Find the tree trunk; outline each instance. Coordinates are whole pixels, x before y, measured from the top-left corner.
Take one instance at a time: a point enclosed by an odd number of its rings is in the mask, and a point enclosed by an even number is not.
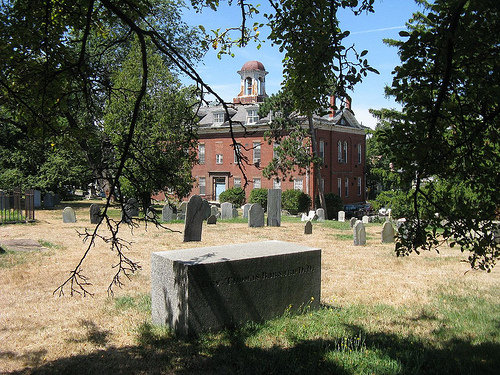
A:
[[[321,163],[313,163],[313,167],[317,188],[318,186],[318,193],[319,197],[320,205],[324,210],[325,215],[325,219],[328,219],[328,217],[323,187],[321,183]],[[312,149],[314,158],[319,158],[318,146],[316,137],[316,133],[315,129],[313,125],[313,120],[312,115],[308,115],[308,121],[309,129],[311,136]],[[313,195],[313,203],[315,201]],[[314,196],[314,190],[313,193]]]

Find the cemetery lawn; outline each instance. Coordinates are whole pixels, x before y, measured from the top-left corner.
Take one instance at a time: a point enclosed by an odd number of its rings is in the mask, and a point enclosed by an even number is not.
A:
[[[352,230],[348,223],[326,222],[313,224],[313,235],[303,235],[304,224],[294,218],[284,218],[281,227],[248,228],[243,220],[221,221],[211,227],[204,224],[202,242],[183,243],[183,224],[178,222],[170,225],[177,233],[142,225],[132,231],[124,228],[121,235],[133,243],[128,255],[142,264],[142,270],[112,296],[106,294],[116,260],[106,244],[97,243],[84,265],[84,274],[90,278],[93,297],[69,296],[58,297],[51,294],[77,263],[86,247],[76,233],[91,227],[89,220],[89,204],[81,202],[76,208],[77,223],[62,224],[62,208],[69,204],[63,203],[54,210],[37,211],[35,225],[0,225],[0,240],[33,239],[45,247],[42,251],[18,253],[11,251],[0,255],[0,373],[94,374],[99,373],[148,374],[235,373],[250,374],[310,373],[339,374],[496,374],[500,366],[500,269],[496,268],[489,274],[468,270],[467,255],[445,246],[440,252],[397,258],[393,252],[393,245],[380,243],[381,224],[367,225],[367,246],[352,246]],[[283,316],[267,322],[249,323],[234,330],[205,334],[197,338],[179,339],[165,329],[152,326],[150,315],[150,254],[157,251],[257,241],[281,240],[322,248],[322,308],[313,311],[306,308],[300,316],[284,312]]]

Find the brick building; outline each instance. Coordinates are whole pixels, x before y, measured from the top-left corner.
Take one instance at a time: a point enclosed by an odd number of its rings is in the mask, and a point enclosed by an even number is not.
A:
[[[259,104],[267,97],[265,89],[265,77],[267,73],[262,63],[255,61],[248,61],[238,73],[241,78],[240,92],[229,107],[229,115],[233,123],[233,133],[237,142],[244,146],[241,153],[248,158],[249,164],[245,166],[245,173],[249,183],[246,189],[247,198],[253,188],[264,188],[299,189],[314,197],[318,190],[312,168],[301,175],[296,173],[289,179],[267,179],[262,174],[262,167],[266,166],[273,158],[273,145],[264,140],[263,136],[270,118],[259,118],[258,113]],[[357,122],[348,102],[343,110],[333,111],[323,117],[314,117],[314,123],[319,150],[324,160],[321,175],[325,193],[333,192],[341,196],[345,205],[365,202],[365,128]],[[244,177],[238,166],[232,143],[228,119],[222,105],[205,107],[200,110],[199,142],[198,149],[199,163],[193,167],[192,174],[196,181],[190,194],[197,194],[209,200],[218,200],[219,194],[229,188],[243,186]],[[246,129],[246,134],[241,123]]]

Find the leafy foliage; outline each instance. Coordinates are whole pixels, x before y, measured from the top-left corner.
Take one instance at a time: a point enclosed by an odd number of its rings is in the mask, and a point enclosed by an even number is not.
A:
[[[287,210],[290,214],[295,215],[302,212],[306,212],[309,210],[311,203],[311,197],[307,194],[299,190],[290,189],[290,190],[283,191],[282,196],[282,205],[283,209]]]
[[[265,211],[266,209],[267,211],[267,200],[268,190],[264,188],[255,188],[257,189],[253,189],[250,193],[249,199],[249,203],[259,203]]]
[[[225,202],[229,202],[238,207],[244,204],[245,202],[245,194],[244,190],[240,187],[235,187],[226,190],[219,195],[219,200],[221,203]]]
[[[325,196],[326,206],[327,218],[331,219],[339,217],[338,216],[338,212],[342,210],[343,209],[343,205],[342,200],[337,194],[331,193],[326,193]],[[315,197],[317,206],[319,203],[319,197],[317,196]]]

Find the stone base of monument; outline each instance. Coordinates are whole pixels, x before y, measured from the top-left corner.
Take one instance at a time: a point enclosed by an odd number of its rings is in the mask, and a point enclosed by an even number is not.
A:
[[[159,252],[152,253],[152,324],[168,326],[179,335],[195,335],[201,332],[235,326],[246,321],[261,321],[282,315],[287,310],[298,311],[308,306],[315,308],[319,306],[321,285],[321,249],[279,241],[260,242]]]

